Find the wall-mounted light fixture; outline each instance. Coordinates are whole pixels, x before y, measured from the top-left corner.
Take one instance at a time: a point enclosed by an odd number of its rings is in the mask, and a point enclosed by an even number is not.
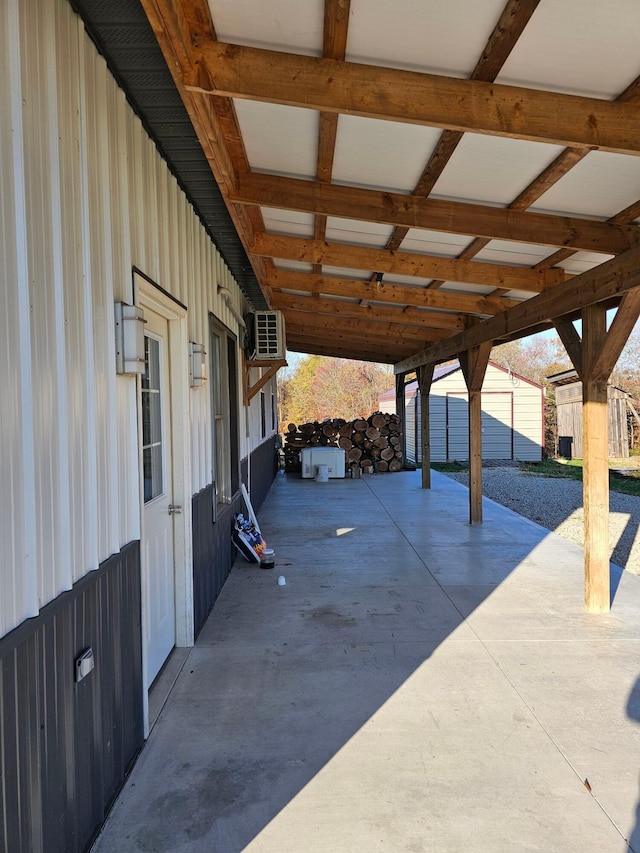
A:
[[[118,374],[128,374],[145,373],[144,327],[145,323],[143,309],[121,302],[117,302],[115,306],[116,363],[116,369]]]
[[[193,388],[202,387],[206,382],[206,353],[203,345],[197,343],[189,342],[189,356],[190,386]]]

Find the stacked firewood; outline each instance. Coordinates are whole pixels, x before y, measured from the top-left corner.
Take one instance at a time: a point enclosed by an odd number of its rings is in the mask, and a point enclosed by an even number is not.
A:
[[[360,468],[363,473],[398,471],[403,468],[402,427],[399,415],[376,412],[366,419],[360,418],[352,421],[336,418],[306,423],[298,425],[290,423],[284,437],[285,471],[300,471],[300,449],[317,446],[340,447],[345,451],[347,469],[352,466]]]

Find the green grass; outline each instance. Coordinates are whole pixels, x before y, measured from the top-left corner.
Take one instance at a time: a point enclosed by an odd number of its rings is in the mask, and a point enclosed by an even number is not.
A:
[[[538,476],[582,480],[582,459],[565,460],[546,459],[538,463],[529,463],[523,462],[519,463],[520,470],[532,473]],[[640,467],[628,473],[627,477],[621,478],[611,473],[609,479],[610,490],[640,497]],[[435,470],[443,473],[452,472],[458,472],[467,470],[467,466],[456,463],[434,463],[430,466]],[[613,467],[622,467],[619,461],[617,465],[613,462]]]
[[[462,471],[469,470],[467,465],[458,464],[457,462],[443,462],[445,463],[437,462],[431,462],[431,468],[439,472],[445,473],[449,473],[453,472],[458,473]]]
[[[567,478],[582,480],[582,459],[563,460],[547,459],[539,463],[520,463],[521,470],[528,471],[537,475],[559,478]],[[611,472],[609,478],[609,484],[610,490],[631,495],[640,496],[640,468],[628,472],[627,476],[623,478]],[[609,463],[615,467],[623,467],[614,463]]]

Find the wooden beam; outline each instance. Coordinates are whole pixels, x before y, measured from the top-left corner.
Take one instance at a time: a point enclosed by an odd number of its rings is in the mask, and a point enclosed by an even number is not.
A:
[[[569,246],[576,249],[614,254],[625,251],[640,242],[640,228],[579,218],[508,210],[484,205],[430,199],[356,187],[321,183],[258,173],[238,175],[236,187],[228,194],[234,203],[289,209],[381,223],[406,225],[417,228],[554,246]]]
[[[433,378],[434,364],[418,367],[417,375],[421,409],[420,428],[421,462],[421,484],[423,489],[431,489],[431,464],[430,425],[429,396]]]
[[[450,291],[430,291],[424,288],[382,283],[330,276],[314,276],[313,274],[275,269],[267,275],[267,285],[275,290],[293,290],[369,300],[377,302],[395,304],[465,313],[476,313],[482,315],[493,315],[522,303],[501,297],[488,297]]]
[[[358,339],[374,342],[388,342],[394,346],[399,342],[412,343],[414,351],[426,341],[438,341],[447,337],[449,333],[438,329],[431,329],[381,322],[316,314],[306,311],[283,310],[286,322],[287,330],[297,334],[306,333],[320,335],[326,339],[341,335],[353,340]]]
[[[273,308],[318,314],[415,326],[422,329],[445,329],[451,332],[465,328],[465,316],[461,314],[440,312],[407,307],[381,307],[338,299],[330,299],[314,296],[298,296],[274,290],[271,302]]]
[[[554,325],[559,336],[572,363],[580,379],[582,378],[582,344],[580,336],[572,322],[561,318],[554,320]]]
[[[607,613],[610,608],[610,574],[608,529],[609,523],[608,419],[607,380],[593,375],[593,367],[597,362],[606,340],[606,308],[602,305],[592,305],[585,308],[582,316],[583,346],[583,494],[585,537],[585,608],[592,613]]]
[[[325,328],[300,323],[292,326],[291,329],[287,329],[287,345],[290,339],[296,339],[298,342],[303,339],[318,341],[324,345],[329,346],[334,342],[338,345],[344,347],[348,346],[359,347],[370,352],[379,351],[388,353],[393,352],[400,355],[395,358],[411,355],[420,345],[419,341],[415,339],[389,336],[376,336],[361,329],[351,330],[345,327],[334,330],[330,335]]]
[[[289,236],[263,233],[255,236],[249,251],[253,254],[266,257],[366,270],[374,270],[385,273],[423,278],[438,278],[458,282],[521,290],[538,293],[565,280],[568,276],[560,269],[537,270],[498,264],[474,262],[408,252],[401,252],[347,244],[334,243]]]
[[[640,315],[640,288],[625,294],[612,321],[604,342],[597,357],[591,366],[591,380],[607,380],[615,366],[626,343]]]
[[[382,348],[368,347],[364,348],[361,342],[356,346],[343,345],[339,343],[327,343],[326,339],[323,341],[288,335],[287,339],[288,349],[293,352],[315,354],[330,357],[345,358],[350,360],[389,364],[393,364],[399,358],[396,350],[389,351]]]
[[[633,105],[565,94],[483,82],[300,55],[233,44],[205,41],[194,47],[194,55],[207,70],[212,88],[202,87],[202,75],[186,78],[187,88],[219,96],[247,99],[347,114],[555,144],[635,155],[640,152],[640,120]]]
[[[397,364],[395,369],[398,373],[416,369],[421,364],[442,362],[473,346],[477,346],[484,341],[500,341],[510,336],[522,336],[529,329],[583,309],[596,303],[623,296],[626,292],[640,286],[640,248],[635,248],[627,252],[546,291],[517,306],[455,336],[448,340]]]

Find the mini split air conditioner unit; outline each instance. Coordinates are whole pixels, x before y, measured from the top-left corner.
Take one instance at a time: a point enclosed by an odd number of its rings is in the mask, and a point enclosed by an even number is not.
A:
[[[255,330],[255,356],[257,360],[268,359],[284,359],[286,346],[285,336],[284,319],[281,311],[273,310],[256,311],[254,316]]]

